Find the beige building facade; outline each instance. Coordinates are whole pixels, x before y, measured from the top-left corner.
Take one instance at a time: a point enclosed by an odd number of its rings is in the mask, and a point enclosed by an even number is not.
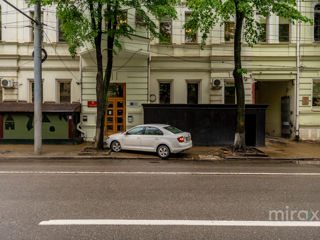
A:
[[[309,24],[293,25],[287,20],[273,15],[267,18],[257,16],[257,20],[264,24],[265,28],[264,39],[252,48],[243,43],[242,58],[243,67],[249,71],[244,77],[245,87],[245,98],[247,104],[268,104],[266,119],[266,134],[272,136],[294,137],[296,133],[303,139],[320,140],[320,114],[319,95],[320,85],[319,80],[320,34],[319,5],[318,1],[306,1],[301,4],[301,12],[305,15],[314,20],[314,25]],[[159,23],[160,28],[169,38],[169,44],[164,44],[158,41],[153,41],[151,48],[152,59],[151,64],[151,86],[150,93],[153,97],[154,103],[165,103],[232,104],[236,103],[232,71],[234,66],[233,59],[234,22],[230,21],[213,28],[203,50],[200,49],[201,37],[200,33],[193,35],[188,35],[188,30],[183,27],[188,18],[190,11],[183,6],[178,8],[178,19],[173,21],[165,20]],[[300,35],[296,34],[300,26]]]
[[[200,48],[201,34],[190,35],[184,24],[188,19],[190,11],[183,5],[177,8],[178,19],[174,20],[163,18],[158,23],[160,31],[168,37],[169,43],[163,43],[156,39],[149,41],[147,32],[138,24],[134,9],[128,9],[128,23],[137,28],[137,34],[130,39],[122,39],[123,49],[115,57],[106,115],[106,134],[120,132],[143,123],[143,103],[180,104],[236,104],[236,97],[233,79],[233,50],[234,22],[230,21],[214,27],[203,50]],[[245,83],[245,98],[247,104],[268,104],[266,119],[266,133],[271,136],[279,136],[294,137],[297,132],[302,139],[320,140],[320,134],[320,6],[318,1],[305,1],[301,6],[302,13],[314,20],[314,24],[300,24],[300,34],[297,33],[299,25],[290,24],[288,20],[274,16],[263,18],[257,15],[257,20],[266,25],[264,39],[252,48],[243,43],[242,66],[249,71],[244,77]],[[43,102],[56,107],[56,111],[66,112],[74,118],[71,132],[82,132],[81,136],[87,141],[94,141],[96,117],[96,92],[95,88],[96,72],[95,52],[91,46],[83,47],[76,58],[72,59],[68,51],[68,47],[61,37],[58,20],[54,8],[43,8],[44,34],[43,45],[48,54],[48,59],[43,65]],[[2,2],[1,3],[0,78],[10,80],[14,86],[0,88],[0,110],[2,114],[2,135],[11,130],[12,124],[7,112],[1,110],[4,103],[25,104],[32,104],[33,88],[33,63],[32,54],[33,48],[32,27],[30,21]],[[33,15],[33,9],[28,6],[26,1],[11,0],[12,3],[29,15]],[[80,116],[74,117],[74,111]],[[81,110],[74,110],[81,105]]]
[[[1,126],[0,137],[3,141],[28,140],[33,140],[33,131],[32,120],[33,112],[34,64],[32,55],[34,47],[33,44],[33,26],[30,20],[5,3],[1,2],[1,18],[0,61],[0,76],[1,80],[0,93],[0,104]],[[43,64],[42,78],[43,100],[43,109],[45,117],[43,134],[45,139],[59,140],[63,139],[68,140],[73,139],[72,135],[76,133],[76,125],[79,120],[80,108],[80,85],[81,79],[79,61],[79,57],[72,59],[69,53],[67,44],[64,41],[59,30],[59,23],[56,17],[55,8],[42,7],[42,17],[44,25],[43,46],[47,53],[47,59]],[[30,17],[34,17],[34,8],[28,6],[28,1],[20,0],[11,0],[10,2]]]

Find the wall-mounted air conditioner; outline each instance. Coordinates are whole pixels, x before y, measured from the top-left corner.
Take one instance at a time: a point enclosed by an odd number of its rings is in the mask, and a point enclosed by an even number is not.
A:
[[[1,87],[8,88],[13,88],[14,86],[14,80],[12,79],[1,79]]]
[[[211,89],[216,90],[218,90],[222,88],[222,81],[224,80],[212,78],[211,81],[210,86],[211,84]]]

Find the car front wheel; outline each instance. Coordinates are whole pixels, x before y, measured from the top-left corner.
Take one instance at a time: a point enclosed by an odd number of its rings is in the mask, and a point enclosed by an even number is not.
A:
[[[170,153],[170,148],[169,150],[168,146],[164,145],[160,145],[157,149],[157,153],[160,158],[165,159],[169,157]]]
[[[112,151],[116,152],[120,152],[121,150],[121,146],[119,142],[118,141],[114,141],[111,143],[111,147],[110,147]]]

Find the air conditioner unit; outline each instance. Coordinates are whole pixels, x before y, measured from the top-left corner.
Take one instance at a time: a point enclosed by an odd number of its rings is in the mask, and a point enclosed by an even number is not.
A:
[[[1,87],[8,88],[13,88],[14,86],[14,80],[12,79],[1,79]]]
[[[211,89],[216,90],[218,90],[222,88],[222,81],[224,80],[218,79],[213,79],[212,77],[211,82]]]

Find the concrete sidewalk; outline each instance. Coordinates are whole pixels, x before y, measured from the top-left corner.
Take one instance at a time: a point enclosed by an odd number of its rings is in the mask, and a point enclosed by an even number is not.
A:
[[[320,142],[295,142],[290,140],[279,138],[267,138],[265,147],[253,148],[251,150],[248,154],[233,153],[230,147],[213,146],[203,147],[196,146],[189,150],[182,153],[172,155],[169,159],[188,160],[205,160],[210,161],[233,160],[248,160],[252,159],[269,160],[301,160],[320,161]],[[93,146],[90,142],[77,145],[43,145],[43,150],[41,155],[37,155],[33,153],[33,145],[0,145],[0,160],[9,159],[159,159],[155,153],[146,153],[126,151],[116,153],[112,152],[108,149],[100,152],[93,150]]]

